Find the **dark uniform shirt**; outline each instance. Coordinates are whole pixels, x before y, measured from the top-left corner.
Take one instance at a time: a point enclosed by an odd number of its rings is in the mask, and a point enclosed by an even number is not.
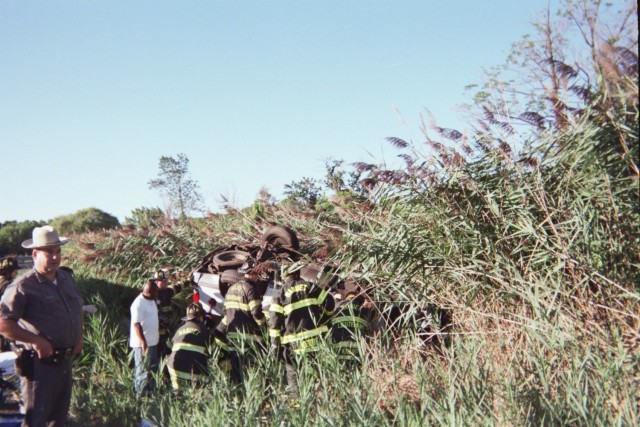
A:
[[[227,342],[237,349],[243,341],[253,341],[257,342],[262,341],[262,335],[261,328],[266,325],[267,321],[262,309],[262,299],[260,294],[254,285],[246,281],[242,280],[230,287],[225,297],[224,308],[224,316],[217,328],[220,332],[226,336]]]
[[[178,388],[177,383],[174,379],[191,380],[200,378],[208,374],[208,360],[212,343],[212,337],[209,331],[202,323],[192,320],[186,322],[177,330],[172,339],[172,352],[168,359],[168,367],[174,388]]]
[[[180,292],[180,285],[168,286],[158,290],[157,300],[159,320],[159,334],[162,336],[168,336],[172,325],[172,319],[174,312],[174,308],[172,302],[174,296]]]
[[[58,270],[56,278],[57,285],[49,280],[34,269],[9,285],[3,295],[0,304],[0,314],[2,318],[14,320],[23,328],[33,333],[44,337],[50,341],[54,349],[65,349],[72,348],[78,344],[82,338],[82,300],[69,273]]]
[[[272,341],[290,345],[295,353],[301,353],[318,350],[319,339],[328,331],[328,322],[333,312],[335,305],[334,299],[327,290],[324,290],[313,284],[303,280],[291,280],[286,282],[280,293],[270,306],[270,327],[269,334]]]
[[[345,299],[337,308],[334,315],[331,320],[331,337],[332,345],[336,350],[340,359],[349,359],[353,357],[359,356],[359,345],[358,341],[363,337],[369,324],[371,316],[371,310],[364,308],[361,301],[357,298],[353,299]]]

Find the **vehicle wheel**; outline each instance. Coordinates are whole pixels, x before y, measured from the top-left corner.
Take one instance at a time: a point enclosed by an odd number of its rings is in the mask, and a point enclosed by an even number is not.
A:
[[[268,229],[261,238],[261,242],[270,244],[274,246],[288,249],[299,250],[299,242],[296,233],[292,230],[284,226],[277,225]]]
[[[250,255],[249,253],[244,251],[233,250],[231,251],[226,251],[218,253],[214,256],[212,261],[216,268],[221,272],[223,272],[231,268],[236,268],[241,266],[247,260]]]
[[[244,275],[240,273],[235,269],[229,269],[222,272],[220,278],[220,282],[224,284],[231,285],[232,285],[238,282],[245,277],[244,276]]]

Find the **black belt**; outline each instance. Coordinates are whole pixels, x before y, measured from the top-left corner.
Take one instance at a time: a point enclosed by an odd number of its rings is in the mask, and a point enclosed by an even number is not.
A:
[[[51,355],[47,357],[39,359],[41,362],[47,364],[60,364],[64,361],[70,359],[73,355],[73,348],[69,348],[65,349],[55,349]],[[33,350],[22,349],[21,352],[25,353],[33,357],[37,357],[37,351]]]

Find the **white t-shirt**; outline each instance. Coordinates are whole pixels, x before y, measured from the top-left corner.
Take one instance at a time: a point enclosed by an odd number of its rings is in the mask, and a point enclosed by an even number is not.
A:
[[[147,346],[153,346],[158,344],[159,340],[159,325],[157,305],[155,301],[144,298],[141,293],[134,301],[130,308],[131,315],[130,334],[130,339],[129,343],[130,347],[141,347],[142,344],[134,328],[135,323],[140,323],[143,331]]]

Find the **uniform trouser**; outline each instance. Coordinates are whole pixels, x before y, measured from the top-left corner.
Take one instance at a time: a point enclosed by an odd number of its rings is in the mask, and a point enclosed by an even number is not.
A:
[[[247,340],[239,342],[231,340],[230,343],[230,349],[228,353],[228,357],[231,365],[231,379],[236,384],[242,383],[243,379],[243,371],[247,369],[248,365],[255,356],[264,350],[264,347],[261,341],[253,341]]]
[[[153,374],[157,371],[159,363],[158,351],[157,346],[151,346],[147,348],[146,354],[143,355],[141,347],[133,347],[135,368],[134,377],[134,389],[137,396],[145,397],[155,389],[155,381]]]
[[[167,344],[168,338],[169,340],[168,330],[165,331],[167,332],[160,331],[159,338],[158,347],[157,345],[158,351],[158,356],[159,358],[163,358],[167,356],[171,353],[171,350]]]
[[[308,363],[309,360],[313,360],[315,351],[306,352],[299,354],[294,353],[291,347],[287,346],[283,352],[283,356],[285,363],[285,369],[287,384],[287,388],[290,394],[295,397],[299,397],[298,378],[298,371],[304,363]]]
[[[176,392],[180,390],[187,390],[192,388],[206,385],[207,381],[206,382],[207,377],[206,374],[180,373],[172,369],[168,370],[173,391]],[[191,378],[179,377],[180,374],[191,376]]]
[[[31,381],[21,376],[22,397],[26,413],[23,425],[36,427],[45,426],[50,427],[63,425],[66,421],[70,404],[72,388],[72,363],[71,359],[64,360],[61,364],[43,364],[36,356],[34,363],[33,379]]]

